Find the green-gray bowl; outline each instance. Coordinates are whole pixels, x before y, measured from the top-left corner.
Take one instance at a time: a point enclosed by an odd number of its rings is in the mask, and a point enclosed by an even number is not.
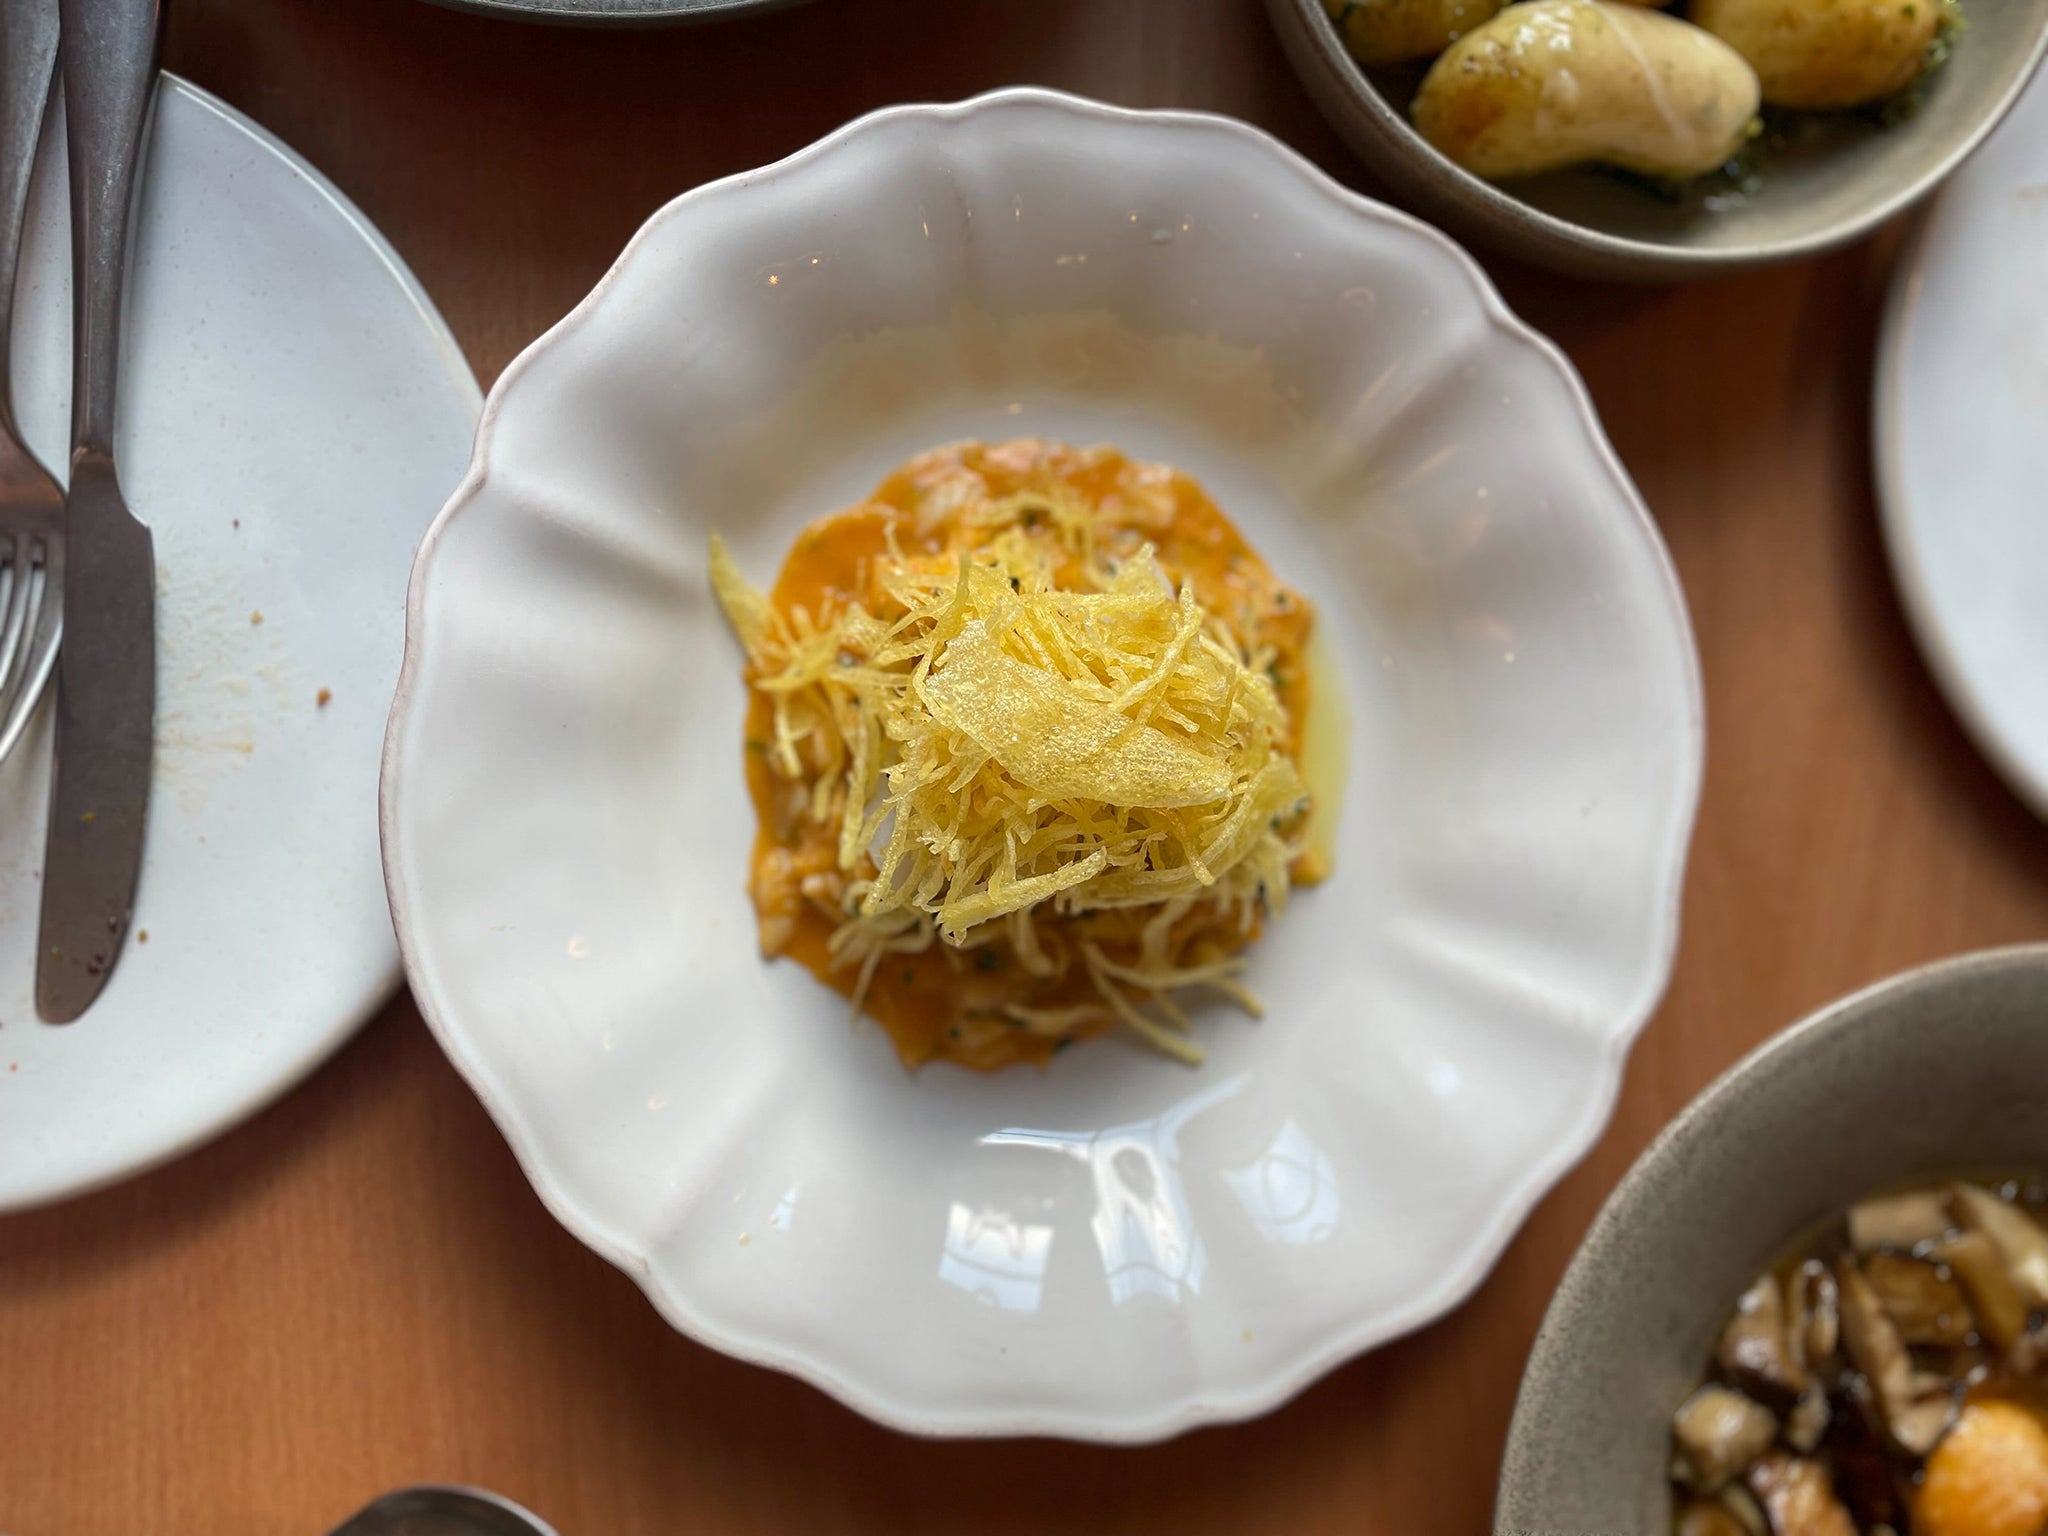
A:
[[[1324,114],[1350,146],[1398,195],[1461,236],[1555,268],[1598,277],[1661,280],[1702,275],[1821,252],[1853,240],[1927,195],[1973,150],[2010,108],[2048,48],[2048,0],[1962,0],[1965,25],[1945,66],[1926,82],[1917,111],[1888,127],[1842,119],[1818,125],[1768,166],[1753,192],[1700,185],[1679,201],[1663,200],[1641,186],[1593,170],[1575,170],[1496,185],[1465,172],[1426,143],[1409,123],[1407,109],[1422,67],[1367,71],[1351,60],[1321,0],[1268,0],[1284,48]]]
[[[1667,1474],[1670,1416],[1704,1373],[1717,1334],[1740,1291],[1813,1224],[1875,1189],[1925,1177],[1987,1169],[2048,1169],[2048,944],[1969,955],[1901,975],[1834,1004],[1768,1041],[1702,1092],[1647,1149],[1604,1207],[1559,1287],[1531,1353],[1511,1425],[1495,1515],[1499,1536],[1655,1536],[1672,1528]]]

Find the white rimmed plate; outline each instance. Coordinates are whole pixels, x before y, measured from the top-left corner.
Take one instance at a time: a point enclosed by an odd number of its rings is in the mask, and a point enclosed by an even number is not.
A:
[[[1994,765],[2037,813],[2048,818],[2048,429],[2048,286],[2042,279],[2042,252],[2048,249],[2048,76],[2038,77],[2004,124],[1942,191],[1896,273],[1881,345],[1875,397],[1874,443],[1882,519],[1893,570],[1922,650],[1955,711]]]
[[[730,1353],[796,1372],[884,1422],[923,1432],[1139,1440],[1267,1408],[1343,1358],[1440,1314],[1476,1286],[1534,1200],[1587,1146],[1607,1118],[1623,1054],[1666,982],[1702,751],[1696,655],[1666,554],[1561,357],[1509,316],[1476,267],[1440,235],[1341,189],[1267,136],[1216,117],[1128,112],[1031,89],[868,117],[782,164],[690,193],[653,217],[588,301],[512,366],[491,396],[470,474],[422,548],[383,776],[387,880],[415,997],[559,1218],[636,1278],[678,1327]],[[1318,600],[1349,717],[1350,761],[1335,879],[1302,897],[1254,952],[1266,1021],[1207,1015],[1200,1071],[1111,1038],[1062,1054],[1047,1071],[904,1073],[885,1040],[795,965],[760,961],[743,878],[753,821],[743,790],[739,661],[705,588],[705,536],[716,526],[763,580],[803,519],[859,498],[893,462],[946,438],[1024,433],[1112,441],[1200,476],[1283,574]]]
[[[331,185],[277,140],[206,93],[167,76],[158,97],[130,276],[117,446],[128,500],[153,530],[158,564],[158,731],[149,828],[130,946],[101,998],[78,1024],[52,1029],[33,1015],[33,963],[49,765],[49,705],[0,773],[0,1211],[90,1189],[184,1150],[267,1102],[324,1058],[390,993],[398,971],[379,879],[372,796],[383,715],[402,647],[400,589],[419,535],[461,472],[481,400],[455,342],[396,254]],[[51,123],[34,186],[16,319],[14,395],[30,446],[61,475],[68,435],[70,317],[62,115]]]

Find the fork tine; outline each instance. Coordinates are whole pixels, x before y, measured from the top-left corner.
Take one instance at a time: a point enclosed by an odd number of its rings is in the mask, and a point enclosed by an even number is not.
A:
[[[7,541],[7,547],[0,549],[0,699],[5,699],[12,684],[14,667],[25,632],[31,583],[26,536],[20,536]]]
[[[32,572],[24,564],[17,576],[17,584],[26,590],[24,636],[18,667],[11,681],[0,671],[0,761],[4,761],[23,734],[54,669],[61,637],[61,559],[57,558],[58,544],[45,540],[42,562]]]

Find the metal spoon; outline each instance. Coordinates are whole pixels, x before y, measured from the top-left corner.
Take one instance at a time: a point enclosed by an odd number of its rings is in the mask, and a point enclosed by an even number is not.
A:
[[[557,1536],[552,1527],[511,1501],[480,1489],[452,1486],[425,1485],[400,1489],[379,1498],[331,1532],[329,1536]]]

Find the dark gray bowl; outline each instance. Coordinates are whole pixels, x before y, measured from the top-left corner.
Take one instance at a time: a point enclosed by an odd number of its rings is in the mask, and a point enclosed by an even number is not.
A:
[[[1947,65],[1929,81],[1921,110],[1890,129],[1829,125],[1767,173],[1761,189],[1730,206],[1709,209],[1698,194],[1676,206],[1598,172],[1572,171],[1496,186],[1470,175],[1428,146],[1409,124],[1406,108],[1422,69],[1365,72],[1350,59],[1320,0],[1268,0],[1284,48],[1324,114],[1357,154],[1400,195],[1459,234],[1554,268],[1595,276],[1656,280],[1693,276],[1817,253],[1857,238],[1932,191],[2005,115],[2048,48],[2048,0],[1962,0],[1966,26]]]
[[[654,25],[712,21],[802,3],[804,0],[431,0],[446,8],[511,19],[577,24]]]
[[[1560,1285],[1534,1346],[1512,1421],[1496,1511],[1496,1530],[1535,1536],[1660,1536],[1673,1516],[1666,1479],[1669,1416],[1700,1378],[1718,1331],[1739,1291],[1809,1226],[1879,1186],[1964,1170],[2048,1169],[2048,944],[1970,955],[1900,976],[1838,1002],[1772,1039],[1709,1087],[1650,1145],[1604,1207]]]

